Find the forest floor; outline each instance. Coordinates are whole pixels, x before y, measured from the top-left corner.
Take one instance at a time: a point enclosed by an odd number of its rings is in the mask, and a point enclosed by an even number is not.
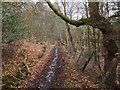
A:
[[[12,43],[8,45],[7,44],[3,45],[2,52],[2,82],[3,80],[2,86],[5,88],[11,88],[9,87],[16,88],[38,88],[39,82],[39,81],[41,78],[41,76],[47,68],[49,64],[49,62],[52,60],[53,56],[51,55],[53,51],[55,46],[50,44],[46,42],[41,43],[37,43],[36,40],[32,39],[23,39],[25,40],[20,40],[16,42]],[[50,87],[57,88],[96,88],[98,87],[96,81],[99,81],[100,78],[95,68],[97,66],[90,65],[87,68],[85,73],[81,72],[78,68],[76,70],[76,66],[77,66],[75,62],[67,51],[60,48],[59,48],[58,54],[59,52],[59,60],[60,68],[57,69],[56,77],[53,80]],[[95,76],[96,74],[96,77],[92,77]]]
[[[2,77],[3,85],[5,85],[5,87],[16,87],[20,88],[24,87],[24,88],[28,87],[28,85],[32,86],[33,83],[32,82],[38,73],[40,74],[45,65],[48,61],[48,59],[47,59],[49,55],[51,48],[53,48],[53,45],[49,45],[45,42],[40,44],[35,41],[37,40],[31,39],[26,39],[24,40],[20,40],[11,44],[7,45],[3,45],[2,52]],[[12,82],[11,80],[12,78]]]

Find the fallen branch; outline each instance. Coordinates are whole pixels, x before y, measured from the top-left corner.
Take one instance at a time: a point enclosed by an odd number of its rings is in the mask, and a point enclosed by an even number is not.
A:
[[[76,61],[77,63],[79,61],[81,57],[84,50],[84,49],[83,47],[78,58]]]
[[[88,59],[83,67],[81,71],[82,71],[83,73],[86,68],[93,55],[94,53],[94,51],[93,51]]]

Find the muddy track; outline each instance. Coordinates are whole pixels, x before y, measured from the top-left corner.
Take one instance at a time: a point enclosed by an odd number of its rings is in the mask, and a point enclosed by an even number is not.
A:
[[[63,68],[64,64],[63,65],[64,61],[62,57],[63,57],[63,53],[58,43],[57,43],[52,50],[51,49],[50,56],[48,62],[45,66],[42,72],[42,73],[38,79],[39,79],[37,83],[37,86],[35,87],[40,88],[40,90],[44,89],[43,90],[50,88],[58,88],[56,87],[60,88],[64,85],[61,85],[64,83],[62,83],[64,79],[63,75],[64,75],[63,73],[64,69],[63,71],[64,66]],[[61,76],[62,74],[62,78]]]

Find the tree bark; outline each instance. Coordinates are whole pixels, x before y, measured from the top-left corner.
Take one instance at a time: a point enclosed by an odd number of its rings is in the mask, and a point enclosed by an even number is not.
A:
[[[115,60],[116,55],[118,52],[118,48],[115,42],[114,36],[113,38],[111,37],[115,35],[111,33],[113,32],[111,31],[109,35],[108,33],[104,35],[103,33],[103,46],[104,46],[107,53],[105,54],[107,54],[106,57],[104,65],[104,68],[105,76],[103,80],[104,83],[110,86],[114,86],[115,85],[116,75],[116,71],[117,65],[118,63],[113,61],[114,58]],[[113,62],[115,63],[114,66],[112,66]]]
[[[103,45],[105,49],[106,53],[107,51],[107,56],[106,54],[107,58],[106,57],[104,67],[105,75],[105,79],[104,77],[103,81],[106,85],[111,86],[115,85],[116,74],[116,70],[117,62],[115,62],[115,66],[112,67],[112,69],[110,69],[112,65],[113,61],[113,60],[116,56],[116,53],[118,53],[118,48],[115,42],[116,40],[116,33],[115,35],[116,30],[113,29],[115,29],[113,25],[110,25],[112,24],[108,22],[108,20],[101,16],[100,16],[99,12],[98,3],[96,2],[94,3],[90,2],[89,4],[90,12],[90,16],[96,18],[97,21],[101,21],[98,23],[96,23],[96,26],[98,26],[99,30],[102,31],[103,39]],[[109,72],[109,73],[107,76],[106,74]]]

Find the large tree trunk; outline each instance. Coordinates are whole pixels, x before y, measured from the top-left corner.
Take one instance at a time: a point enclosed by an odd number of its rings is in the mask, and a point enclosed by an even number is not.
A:
[[[115,41],[116,41],[116,36],[115,31],[116,33],[115,27],[107,20],[99,14],[99,6],[98,8],[99,3],[97,2],[94,3],[90,2],[89,3],[90,15],[91,17],[96,19],[96,23],[92,25],[93,27],[97,26],[102,33],[103,37],[103,45],[105,49],[105,50],[107,53],[104,65],[105,76],[103,80],[103,83],[107,84],[105,85],[114,86],[115,84],[116,74],[117,62],[114,62],[114,65],[111,64],[113,64],[113,60],[116,56],[116,55],[118,52],[118,48]]]
[[[116,38],[114,37],[116,37],[115,32],[114,34],[112,28],[108,28],[112,30],[107,30],[105,31],[109,31],[111,32],[103,33],[103,45],[107,53],[105,54],[107,54],[106,57],[104,64],[104,68],[105,76],[103,80],[104,83],[110,86],[114,86],[115,84],[116,74],[116,70],[118,62],[116,61],[115,63],[114,60],[115,59],[118,52],[118,48],[115,42]],[[111,27],[109,26],[111,25],[107,26],[107,27]]]

